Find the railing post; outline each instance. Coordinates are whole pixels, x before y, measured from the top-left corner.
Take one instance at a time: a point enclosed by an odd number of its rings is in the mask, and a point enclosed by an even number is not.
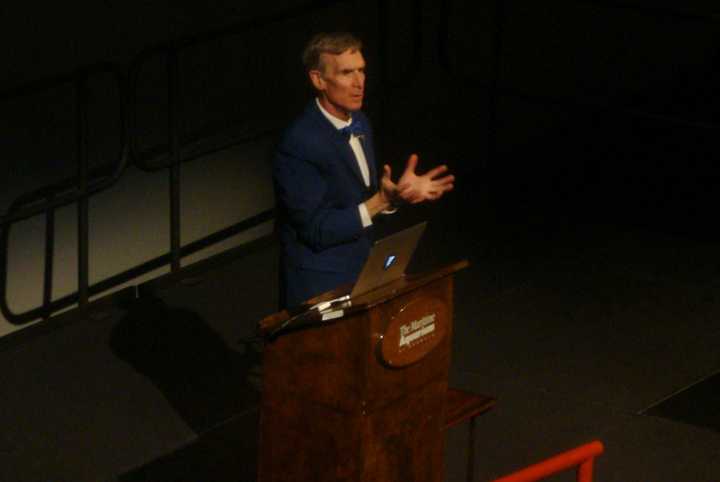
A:
[[[88,121],[87,117],[88,105],[87,76],[85,72],[78,72],[75,83],[76,91],[76,150],[78,169],[78,192],[77,221],[78,277],[78,302],[80,307],[85,307],[88,302],[88,273],[89,269],[88,254],[88,191],[89,177],[88,154]]]
[[[591,457],[579,465],[577,471],[577,482],[592,482],[593,477],[593,473],[594,457]]]
[[[178,53],[177,49],[174,45],[168,51],[168,119],[170,152],[169,153],[170,165],[169,169],[170,197],[170,236],[171,272],[178,272],[181,267],[181,246],[180,225],[181,221],[180,204],[181,130],[182,109],[180,87],[180,73]]]
[[[45,255],[43,293],[43,319],[49,319],[52,314],[51,304],[52,300],[53,273],[54,257],[55,233],[55,208],[51,207],[46,212],[45,241]],[[48,200],[53,200],[51,195]]]

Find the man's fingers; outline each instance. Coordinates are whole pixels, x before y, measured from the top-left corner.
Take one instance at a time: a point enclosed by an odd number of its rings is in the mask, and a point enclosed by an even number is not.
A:
[[[415,172],[417,166],[418,160],[418,156],[415,154],[411,154],[408,159],[406,164],[405,171],[409,171],[413,173]]]
[[[428,191],[428,198],[431,200],[436,200],[440,198],[444,193],[451,191],[454,187],[454,185],[452,181],[448,182],[440,182],[434,183],[432,189]]]
[[[391,179],[391,173],[392,175],[391,167],[387,164],[386,163],[383,167],[383,177],[387,177],[385,178]]]
[[[434,180],[433,183],[436,185],[442,185],[453,184],[455,179],[454,175],[449,175],[442,178]]]
[[[425,174],[421,176],[414,175],[405,177],[408,172],[415,169],[419,158],[413,153],[408,160],[405,173],[398,184],[398,188],[397,193],[402,200],[410,204],[417,204],[426,201],[434,201],[439,199],[447,192],[454,188],[455,175],[446,175],[442,176],[448,169],[446,165],[439,166],[429,171]]]
[[[436,167],[426,173],[425,176],[427,176],[432,179],[447,171],[448,167],[446,165],[442,165],[437,167]]]
[[[438,190],[439,188],[440,193],[443,193],[451,191],[454,187],[454,184],[452,183],[447,183],[449,184],[444,184],[440,186],[439,186]]]

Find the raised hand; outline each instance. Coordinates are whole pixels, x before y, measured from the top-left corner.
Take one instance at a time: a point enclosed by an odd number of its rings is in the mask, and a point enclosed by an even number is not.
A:
[[[424,174],[419,176],[415,173],[419,157],[414,153],[408,159],[405,170],[397,183],[397,197],[403,201],[410,204],[415,204],[426,201],[433,201],[439,199],[444,193],[453,189],[455,179],[453,175],[440,176],[448,170],[447,166],[443,165],[436,167]]]
[[[377,193],[367,200],[365,204],[371,217],[372,217],[381,212],[391,209],[394,204],[396,204],[398,197],[398,190],[397,186],[392,180],[391,176],[392,176],[390,165],[384,165],[383,170],[383,174],[380,183],[380,187]]]
[[[379,193],[380,192],[384,201],[385,201],[389,204],[393,204],[396,200],[397,196],[398,188],[397,184],[392,181],[392,173],[391,168],[387,163],[383,167],[383,174],[381,178],[380,187]]]

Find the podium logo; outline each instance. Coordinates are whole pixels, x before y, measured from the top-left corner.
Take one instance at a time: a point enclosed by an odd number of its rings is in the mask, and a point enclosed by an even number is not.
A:
[[[390,255],[385,259],[384,266],[384,270],[387,270],[396,263],[397,259],[398,258],[394,255]]]
[[[385,365],[392,367],[403,367],[417,362],[423,359],[442,343],[450,328],[450,311],[444,299],[432,295],[426,296],[417,296],[409,300],[394,313],[388,322],[380,341],[380,350],[378,354]]]
[[[432,334],[435,330],[435,324],[436,314],[434,313],[422,318],[400,326],[400,336],[398,344],[399,348],[410,347],[420,341],[425,337]]]

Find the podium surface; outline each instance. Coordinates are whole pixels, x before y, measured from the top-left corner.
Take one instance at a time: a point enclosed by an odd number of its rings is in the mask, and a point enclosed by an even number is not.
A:
[[[260,420],[259,481],[327,481],[440,482],[444,476],[444,405],[450,361],[453,307],[453,273],[468,265],[464,261],[428,274],[406,277],[355,299],[340,318],[324,321],[316,311],[309,313],[295,326],[289,324],[286,331],[267,343],[265,347],[263,389]],[[259,329],[267,333],[286,322],[291,315],[281,312],[262,320]],[[337,296],[344,293],[335,292],[326,296]]]

